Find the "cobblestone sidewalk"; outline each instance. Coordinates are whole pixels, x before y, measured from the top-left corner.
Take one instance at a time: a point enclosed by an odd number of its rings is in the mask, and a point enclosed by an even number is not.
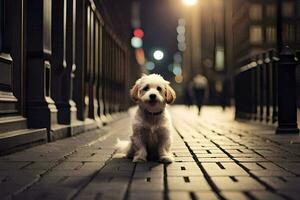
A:
[[[274,135],[272,127],[247,124],[234,121],[232,117],[232,112],[223,112],[218,108],[204,108],[200,118],[192,111],[180,106],[176,106],[171,108],[175,129],[173,151],[176,162],[169,165],[152,162],[141,164],[135,164],[119,155],[114,147],[117,138],[126,139],[130,133],[130,120],[128,115],[104,128],[96,131],[89,132],[70,138],[43,145],[5,156],[0,157],[0,199],[56,199],[91,199],[100,200],[120,199],[125,200],[129,199],[182,200],[189,199],[193,200],[202,199],[206,200],[223,199],[243,200],[247,199],[254,200],[299,199],[300,179],[300,137],[293,135]]]

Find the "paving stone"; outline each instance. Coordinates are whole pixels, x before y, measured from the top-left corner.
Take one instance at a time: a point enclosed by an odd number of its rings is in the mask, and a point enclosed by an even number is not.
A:
[[[188,191],[204,191],[211,190],[211,189],[204,177],[196,177],[193,176],[189,177],[169,177],[167,178],[169,190]]]
[[[147,200],[154,200],[152,199],[159,200],[163,200],[164,198],[164,196],[162,192],[154,192],[148,191],[146,195],[144,192],[131,192],[129,196],[129,200],[142,200],[140,199]]]
[[[206,191],[202,191],[204,192],[195,192],[195,195],[197,199],[202,200],[200,199],[211,200],[217,200],[219,199],[215,193]]]
[[[175,162],[195,162],[193,158],[191,157],[174,157]]]
[[[278,163],[278,165],[286,170],[287,170],[294,173],[298,175],[300,175],[300,163],[292,162],[276,162],[277,165]]]
[[[252,163],[242,162],[240,163],[248,169],[252,171],[253,170],[277,170],[275,171],[280,170],[278,171],[284,170],[273,163],[271,162],[256,162]]]
[[[299,190],[300,188],[300,177],[262,177],[261,180],[265,182],[273,188],[277,190]]]
[[[40,189],[36,190],[32,190],[26,191],[19,195],[13,198],[13,199],[20,200],[37,200],[41,199],[46,200],[54,200],[52,199],[58,200],[62,200],[69,199],[75,194],[76,190],[76,189],[60,187],[54,187],[52,188],[46,188],[43,190]]]
[[[0,170],[16,169],[20,169],[24,167],[25,166],[26,166],[32,162],[22,162],[14,161],[16,162],[11,161],[13,162],[5,161],[0,161]]]
[[[177,170],[175,171],[182,170],[195,170],[199,169],[199,166],[195,163],[191,162],[175,163],[174,162],[166,166],[168,172],[172,170]]]
[[[237,191],[260,190],[264,190],[265,188],[265,187],[251,177],[232,176],[228,177],[212,177],[213,182],[215,183],[220,190],[228,190]]]
[[[202,163],[202,165],[210,176],[249,176],[249,174],[243,169],[238,165],[235,163],[223,163],[220,162],[216,163]]]
[[[168,193],[169,199],[170,200],[192,200],[192,198],[190,192],[176,191],[171,191]]]
[[[136,166],[135,170],[136,172],[141,171],[163,171],[164,169],[164,165],[162,163],[154,162],[148,162],[146,163],[138,163]]]
[[[252,194],[250,195],[253,196],[255,199],[260,200],[282,200],[286,199],[277,194],[266,191],[253,191],[248,193]]]
[[[125,192],[129,189],[128,199],[164,199],[164,181],[166,177],[169,191],[168,195],[170,200],[175,199],[218,199],[217,195],[211,190],[199,167],[193,158],[194,153],[212,180],[220,190],[222,196],[228,199],[238,200],[249,199],[271,199],[278,200],[285,199],[279,193],[293,199],[298,199],[300,182],[295,174],[300,176],[300,151],[298,146],[292,145],[288,142],[288,137],[275,135],[271,129],[250,124],[245,124],[227,119],[221,123],[222,117],[215,120],[207,117],[205,112],[199,117],[191,112],[184,112],[182,107],[170,107],[174,112],[175,127],[181,136],[174,132],[174,142],[172,148],[172,152],[175,158],[175,163],[164,165],[158,162],[132,163],[132,159],[126,159],[122,153],[115,153],[114,145],[117,138],[126,139],[130,133],[130,125],[128,117],[113,125],[103,127],[107,134],[103,140],[98,138],[103,134],[96,131],[79,135],[75,137],[43,145],[6,156],[0,157],[0,197],[10,194],[29,184],[39,181],[26,191],[17,196],[16,199],[67,199],[72,197],[79,188],[84,187],[74,199],[124,199]],[[246,172],[236,161],[247,169],[258,178],[276,190],[276,192],[269,191]],[[185,143],[187,143],[193,154],[191,154]],[[298,140],[296,135],[294,141]],[[163,173],[166,167],[166,174]]]
[[[31,163],[31,164],[24,167],[23,169],[39,169],[46,170],[54,166],[55,166],[56,162],[35,162]]]
[[[196,154],[197,158],[228,158],[228,154],[227,156],[224,152],[223,154]]]
[[[148,178],[133,178],[130,191],[132,192],[133,191],[163,191],[164,188],[163,177],[155,178],[150,177]]]
[[[143,179],[150,178],[159,178],[163,177],[164,173],[163,171],[136,171],[134,174],[133,178],[145,178]]]
[[[198,158],[199,161],[204,163],[205,162],[214,162],[212,163],[221,162],[233,162],[233,161],[232,159],[227,157],[228,158],[223,158],[214,157],[210,158]]]
[[[235,192],[229,191],[231,192],[225,191],[224,190],[221,194],[225,199],[230,200],[250,200],[252,199],[245,194],[246,193],[240,192]]]
[[[203,176],[203,175],[202,171],[198,168],[199,169],[189,170],[171,170],[167,172],[168,177],[176,177],[180,176],[178,177],[189,176],[187,177],[194,176]]]
[[[61,163],[54,168],[57,169],[76,169],[80,168],[83,164],[83,162],[80,162],[76,161],[78,162],[73,161],[75,162],[69,161],[63,161],[65,162]]]

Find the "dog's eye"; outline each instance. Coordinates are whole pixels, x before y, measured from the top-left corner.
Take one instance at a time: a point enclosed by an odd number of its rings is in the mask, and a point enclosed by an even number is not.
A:
[[[148,91],[149,90],[149,86],[145,86],[143,89],[143,91]]]
[[[159,92],[162,91],[162,88],[158,86],[157,89]]]

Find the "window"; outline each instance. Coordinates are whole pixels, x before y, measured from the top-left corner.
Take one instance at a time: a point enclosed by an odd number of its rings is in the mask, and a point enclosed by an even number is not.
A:
[[[267,4],[266,7],[266,16],[269,18],[275,18],[276,16],[277,8],[276,10],[276,5],[274,4]]]
[[[295,28],[294,24],[283,24],[283,40],[286,42],[294,42],[295,40]]]
[[[225,58],[224,48],[220,47],[216,47],[216,53],[215,57],[216,61],[215,59],[216,64],[215,69],[216,67],[216,71],[222,71],[224,70]]]
[[[283,2],[282,9],[282,15],[285,17],[290,17],[294,16],[294,3],[292,2]]]
[[[258,4],[253,4],[253,6],[252,4],[250,8],[249,15],[250,19],[255,20],[261,20],[262,18],[262,5]]]
[[[262,27],[258,25],[254,25],[250,27],[250,42],[253,44],[261,44],[263,41],[263,34]]]
[[[276,30],[275,26],[267,26],[266,29],[266,41],[269,43],[274,44],[276,41]]]

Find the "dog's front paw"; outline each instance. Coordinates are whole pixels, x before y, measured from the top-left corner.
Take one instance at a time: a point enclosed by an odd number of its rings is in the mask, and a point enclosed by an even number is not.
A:
[[[142,163],[147,162],[147,159],[140,156],[134,156],[133,161],[133,162],[138,163]]]
[[[159,160],[160,162],[164,163],[168,164],[166,163],[170,163],[174,162],[174,160],[173,156],[169,155],[163,155],[165,156],[161,156]]]

